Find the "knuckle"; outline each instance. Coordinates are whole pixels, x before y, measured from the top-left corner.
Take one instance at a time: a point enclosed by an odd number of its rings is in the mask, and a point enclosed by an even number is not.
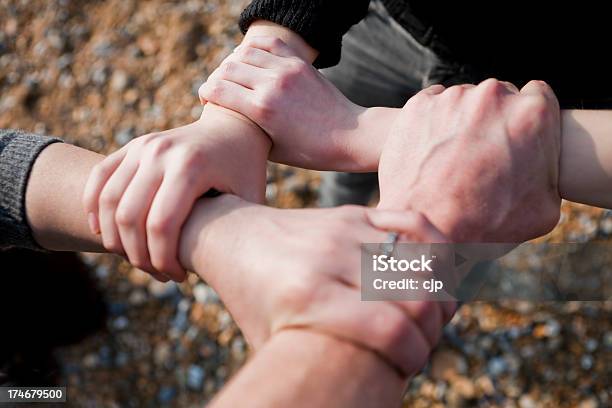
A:
[[[209,99],[214,100],[219,100],[223,97],[225,90],[225,88],[222,82],[218,80],[214,80],[212,83],[208,83],[207,86],[207,92],[206,94]]]
[[[276,37],[268,37],[269,45],[272,50],[278,52],[281,48],[285,46],[285,44],[280,38]]]
[[[131,226],[136,223],[136,215],[130,210],[120,206],[119,207],[116,212],[115,217],[115,222],[119,225],[123,227],[127,227]]]
[[[154,158],[158,158],[168,151],[172,146],[172,139],[165,137],[159,137],[152,139],[147,145],[147,155],[148,155]]]
[[[155,217],[147,221],[146,226],[147,231],[150,235],[158,237],[162,237],[166,235],[171,231],[172,227],[172,220],[167,217]]]
[[[254,117],[257,119],[256,122],[266,123],[273,117],[275,112],[274,107],[274,99],[272,96],[264,95],[259,100],[255,102],[252,108]]]
[[[100,197],[100,206],[104,208],[115,208],[117,205],[119,201],[119,196],[113,192],[108,189],[104,189],[101,194]]]
[[[226,61],[225,63],[221,65],[220,70],[220,77],[222,78],[226,78],[230,76],[236,71],[237,67],[237,63],[233,61]]]
[[[459,85],[455,85],[448,88],[441,94],[450,99],[455,100],[459,99],[465,92],[465,88]]]
[[[112,239],[104,239],[103,241],[103,245],[107,252],[117,254],[122,254],[123,252],[123,248],[121,244],[118,240]]]
[[[238,54],[240,60],[250,60],[254,57],[255,57],[257,53],[256,49],[250,46],[242,47]]]
[[[307,71],[309,67],[309,66],[306,62],[301,59],[297,57],[292,57],[288,58],[289,62],[288,67],[289,65],[289,72],[295,75],[299,75]]]
[[[278,310],[287,310],[292,312],[295,314],[303,313],[314,300],[316,291],[314,286],[311,281],[306,279],[293,278],[284,282],[276,297],[276,304],[280,309]],[[310,275],[310,271],[307,270],[295,275],[298,276]]]
[[[155,270],[162,272],[166,272],[172,269],[174,265],[173,260],[167,257],[163,256],[152,256],[151,259],[151,264]]]
[[[273,81],[273,88],[278,91],[282,92],[286,91],[292,87],[294,83],[294,76],[290,72],[285,71],[278,73],[275,77]]]

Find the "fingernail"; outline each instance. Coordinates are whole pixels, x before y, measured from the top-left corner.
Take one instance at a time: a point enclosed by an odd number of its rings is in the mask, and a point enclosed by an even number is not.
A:
[[[97,235],[100,234],[100,231],[98,223],[97,218],[94,213],[90,212],[89,214],[88,212],[88,221],[89,227],[92,233]]]

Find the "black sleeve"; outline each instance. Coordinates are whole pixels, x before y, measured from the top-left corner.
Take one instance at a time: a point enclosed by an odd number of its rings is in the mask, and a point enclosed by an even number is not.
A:
[[[267,20],[288,28],[300,35],[311,46],[320,52],[314,64],[317,68],[323,68],[335,65],[339,62],[342,37],[351,27],[366,16],[370,0],[254,0],[243,12],[240,19],[240,27],[243,33],[247,31],[251,23],[257,20]]]

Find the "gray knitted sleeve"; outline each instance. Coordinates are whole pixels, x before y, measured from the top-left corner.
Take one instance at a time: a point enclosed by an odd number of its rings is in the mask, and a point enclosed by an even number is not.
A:
[[[25,205],[25,197],[27,184],[30,171],[39,153],[49,144],[62,141],[59,139],[26,133],[18,130],[0,130],[0,249],[11,247],[17,247],[33,249],[41,249],[34,240],[26,218]]]

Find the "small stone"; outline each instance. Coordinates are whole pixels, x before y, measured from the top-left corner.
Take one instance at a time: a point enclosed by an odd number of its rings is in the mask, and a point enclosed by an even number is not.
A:
[[[130,294],[128,298],[128,302],[132,305],[135,306],[139,306],[145,303],[147,298],[146,292],[144,290],[140,289],[134,289]]]
[[[194,297],[198,303],[204,304],[211,303],[218,303],[219,299],[218,295],[214,290],[214,289],[207,285],[202,283],[198,283],[193,289],[193,293]]]
[[[113,328],[120,331],[126,329],[129,325],[129,321],[127,317],[123,316],[120,316],[113,320],[112,325]]]
[[[161,404],[168,404],[174,399],[176,395],[176,392],[175,388],[167,386],[162,386],[159,390],[157,396],[158,402]]]
[[[487,376],[482,376],[478,378],[477,378],[475,382],[477,387],[481,390],[484,395],[490,396],[494,395],[495,391],[495,388],[492,380]]]
[[[135,104],[138,100],[139,98],[139,94],[137,90],[133,88],[127,90],[124,95],[124,101],[127,105],[131,105]]]
[[[94,368],[98,366],[99,362],[99,358],[97,354],[93,353],[89,353],[84,357],[83,362],[83,366],[86,368]]]
[[[104,85],[108,79],[109,71],[108,67],[104,66],[99,66],[101,67],[95,67],[92,71],[90,76],[91,80],[95,85],[100,86]]]
[[[205,373],[203,368],[199,366],[194,364],[194,365],[189,366],[187,373],[186,386],[191,390],[196,391],[200,391],[202,388],[205,376]]]
[[[556,337],[560,335],[561,329],[561,325],[557,320],[553,319],[549,319],[545,324],[541,324],[535,327],[533,333],[535,338],[552,337]]]
[[[129,360],[129,357],[127,353],[123,352],[118,352],[115,358],[115,365],[119,367],[126,365]]]
[[[189,311],[191,304],[190,300],[185,298],[180,300],[178,305],[177,308],[178,312],[181,313],[185,314]]]
[[[93,51],[94,55],[101,58],[104,57],[108,57],[112,54],[113,50],[113,46],[108,40],[104,39],[100,41],[94,46]]]
[[[494,357],[488,362],[487,366],[487,370],[489,374],[493,377],[497,377],[504,373],[508,370],[508,365],[506,361],[503,357]]]
[[[113,302],[108,305],[108,310],[110,315],[113,316],[120,316],[125,314],[127,310],[127,306],[125,303],[119,302]]]
[[[449,382],[451,386],[463,399],[472,399],[475,397],[476,391],[474,384],[471,380],[464,376],[458,376]]]
[[[444,350],[444,349],[435,352],[431,359],[431,375],[433,379],[440,381],[450,381],[454,376],[465,374],[467,371],[467,363],[464,357],[455,351],[451,350]]]
[[[170,345],[166,342],[161,341],[155,347],[153,354],[154,361],[156,365],[160,366],[164,366],[168,363],[171,356],[171,349]]]
[[[612,234],[612,218],[604,218],[600,223],[599,227],[602,233],[608,235]]]
[[[134,131],[133,127],[129,127],[127,128],[121,129],[120,131],[115,134],[114,138],[115,142],[121,146],[123,146],[130,142],[133,139],[134,135]]]
[[[578,406],[578,408],[597,408],[599,405],[596,399],[596,398],[593,397],[586,400],[581,401]]]
[[[519,402],[519,407],[522,408],[536,408],[537,406],[534,400],[528,395],[524,395],[520,397]]]
[[[105,280],[109,275],[109,269],[108,267],[104,265],[101,265],[97,267],[96,266],[95,271],[96,277],[101,280]]]
[[[603,343],[605,347],[609,349],[612,348],[612,331],[607,331],[609,332],[606,332],[603,339]]]
[[[122,70],[118,70],[113,73],[110,84],[111,88],[115,91],[119,92],[123,91],[128,85],[129,83],[129,78],[127,74]]]
[[[593,352],[598,348],[598,344],[597,340],[590,338],[588,339],[587,339],[585,343],[585,347],[588,352]]]
[[[583,370],[589,370],[593,367],[594,361],[592,356],[588,355],[585,355],[581,357],[580,363]]]
[[[59,70],[63,70],[67,68],[71,65],[73,61],[73,57],[72,54],[64,54],[60,57],[59,57],[56,63]]]

